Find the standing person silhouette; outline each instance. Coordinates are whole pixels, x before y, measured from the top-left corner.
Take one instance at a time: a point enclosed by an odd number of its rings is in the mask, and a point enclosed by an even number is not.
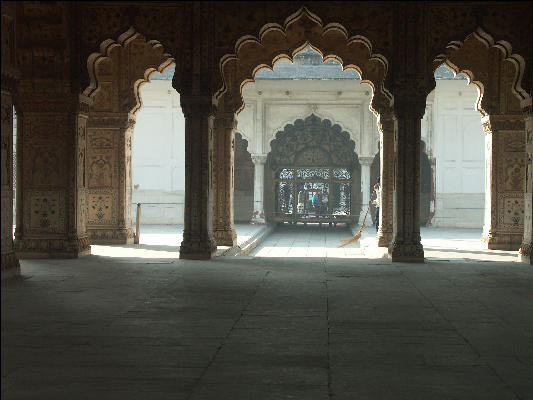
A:
[[[374,204],[376,208],[376,212],[375,221],[376,232],[378,232],[379,228],[379,213],[381,202],[381,194],[380,179],[378,176],[376,183],[373,188],[376,195],[376,197],[373,201],[372,199],[369,204]]]

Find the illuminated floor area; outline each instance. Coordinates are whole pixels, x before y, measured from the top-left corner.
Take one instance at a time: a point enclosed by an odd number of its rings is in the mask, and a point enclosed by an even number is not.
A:
[[[352,234],[346,226],[340,224],[336,227],[330,227],[326,224],[321,226],[315,224],[282,225],[263,240],[249,255],[256,257],[287,257],[291,258],[312,257],[381,259],[386,258],[387,248],[377,248],[376,232],[373,226],[366,226],[360,240],[343,248],[338,247],[343,240],[349,238]],[[481,229],[420,228],[426,260],[465,262],[473,260],[484,261],[503,261],[516,262],[518,258],[518,251],[489,251],[481,240]],[[140,245],[91,245],[92,255],[110,257],[179,259],[179,246],[182,240],[183,225],[141,225]],[[239,223],[235,225],[237,234],[237,244],[241,245],[265,228],[265,226]],[[222,254],[228,247],[219,245],[217,254]]]
[[[109,257],[129,257],[170,259],[179,258],[179,247],[183,238],[183,225],[141,225],[140,244],[120,245],[91,245],[91,252],[93,255]],[[244,243],[261,230],[265,226],[236,223],[235,227],[237,234],[237,245]],[[229,248],[228,246],[218,246],[218,254]]]
[[[386,259],[340,258],[218,257],[208,262],[158,258],[110,257],[91,255],[75,260],[22,260],[22,277],[2,280],[2,394],[2,399],[110,399],[237,400],[290,399],[321,400],[386,399],[461,399],[533,399],[533,268],[517,262],[445,262],[429,260],[424,264],[392,263]]]
[[[387,248],[377,248],[377,243],[375,227],[371,226],[366,226],[360,240],[343,248],[337,248],[344,239],[351,237],[350,231],[343,224],[336,227],[321,226],[317,224],[305,226],[301,225],[285,225],[279,228],[262,242],[250,255],[258,257],[318,257],[341,258],[360,258],[381,259],[387,257]],[[456,262],[481,261],[501,261],[516,262],[518,258],[518,251],[501,251],[487,250],[486,244],[481,241],[481,229],[420,228],[425,257],[428,260],[447,262],[452,261]]]
[[[360,241],[345,247],[339,248],[339,245],[346,239],[350,238],[352,234],[348,227],[344,224],[340,224],[336,227],[325,224],[321,226],[318,224],[281,225],[270,235],[255,249],[250,254],[250,256],[261,257],[322,257],[349,258],[364,257]],[[372,227],[367,227],[366,230],[372,230]]]

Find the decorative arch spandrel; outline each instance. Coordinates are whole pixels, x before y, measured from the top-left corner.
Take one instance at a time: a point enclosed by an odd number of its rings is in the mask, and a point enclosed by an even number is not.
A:
[[[172,54],[180,54],[182,60],[189,60],[192,25],[190,14],[191,2],[160,2],[156,7],[150,2],[143,3],[139,2],[134,4],[117,2],[112,3],[92,2],[84,2],[79,5],[80,55],[82,60],[87,60],[95,51],[99,52],[98,45],[110,38],[117,38],[133,26],[137,32],[142,32],[147,40],[158,39],[161,45]],[[91,76],[84,73],[81,77],[81,87],[88,87],[91,83]],[[177,65],[178,76],[182,65]]]
[[[308,3],[297,1],[295,2],[278,2],[272,6],[257,7],[257,3],[249,2],[229,2],[215,2],[215,60],[220,60],[227,55],[236,53],[235,44],[249,37],[254,39],[265,27],[284,26],[305,12],[318,16],[323,26],[344,27],[347,32],[367,38],[373,44],[376,53],[383,54],[386,59],[392,60],[392,47],[394,35],[394,13],[393,2],[388,1],[359,3],[355,2],[318,2]],[[219,69],[215,69],[213,79],[216,88],[223,87],[223,78],[220,74]]]
[[[87,62],[91,83],[84,91],[84,95],[94,98],[94,102],[91,107],[92,111],[101,111],[127,113],[135,114],[141,107],[140,86],[149,81],[149,77],[154,71],[162,72],[174,63],[174,58],[164,50],[163,46],[156,40],[146,41],[143,35],[138,32],[132,26],[115,41],[110,39],[103,42],[100,47],[100,52],[91,54]]]
[[[292,61],[293,56],[309,44],[323,56],[324,60],[334,59],[342,64],[344,68],[354,68],[362,78],[362,83],[368,83],[373,89],[372,107],[377,110],[384,110],[390,108],[392,96],[384,86],[384,82],[390,65],[384,56],[373,52],[370,40],[362,35],[349,36],[347,29],[338,23],[330,23],[325,25],[319,17],[303,7],[286,19],[283,25],[276,23],[265,24],[260,30],[258,36],[245,35],[236,40],[235,53],[222,56],[219,65],[223,81],[222,86],[214,93],[214,100],[218,101],[218,107],[227,111],[238,112],[244,105],[242,97],[242,88],[248,82],[253,81],[256,72],[263,67],[272,68],[273,64],[281,58],[286,58]]]
[[[526,71],[526,58],[522,55],[514,53],[511,44],[504,40],[496,40],[483,29],[478,27],[467,35],[463,40],[455,40],[448,43],[444,49],[432,61],[434,70],[443,62],[456,73],[463,73],[469,78],[469,83],[475,85],[478,89],[479,95],[476,104],[476,109],[483,115],[502,113],[507,107],[500,100],[505,97],[509,102],[513,101],[509,95],[501,96],[502,90],[510,93],[524,106],[531,103],[531,88],[527,87],[529,83],[523,78]],[[502,80],[510,86],[506,88],[500,87]]]

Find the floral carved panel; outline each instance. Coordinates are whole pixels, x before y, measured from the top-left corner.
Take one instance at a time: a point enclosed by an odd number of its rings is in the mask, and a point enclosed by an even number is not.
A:
[[[30,209],[25,214],[25,223],[30,231],[42,233],[65,233],[66,229],[65,224],[65,199],[64,192],[60,191],[27,191],[27,197],[31,200],[25,204]]]
[[[98,225],[108,225],[117,224],[116,211],[114,195],[112,192],[104,190],[90,190],[88,197],[88,223]]]

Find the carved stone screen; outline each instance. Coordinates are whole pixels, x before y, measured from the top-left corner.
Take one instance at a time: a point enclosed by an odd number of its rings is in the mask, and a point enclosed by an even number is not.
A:
[[[304,120],[300,119],[286,126],[284,130],[277,133],[271,144],[272,151],[268,154],[268,164],[274,172],[273,186],[273,220],[279,222],[324,222],[333,223],[358,221],[360,187],[355,187],[354,183],[359,183],[361,171],[357,156],[354,150],[355,144],[350,138],[348,133],[342,130],[339,125],[332,125],[329,120],[322,120],[313,114]]]

